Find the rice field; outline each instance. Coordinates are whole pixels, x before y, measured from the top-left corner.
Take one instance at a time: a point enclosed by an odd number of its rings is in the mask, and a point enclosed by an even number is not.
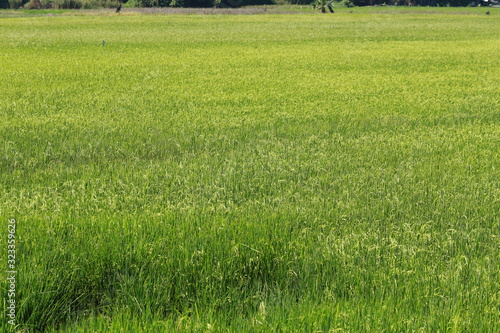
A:
[[[338,8],[333,16],[293,7],[296,14],[279,14],[279,7],[270,7],[267,13],[252,9],[244,15],[227,12],[144,12],[125,9],[120,15],[104,11],[16,12],[0,11],[0,211],[3,272],[1,332],[500,332],[500,9],[470,8]],[[11,285],[8,255],[11,220],[15,220],[15,297],[9,296]],[[10,300],[15,299],[15,320],[8,316]]]

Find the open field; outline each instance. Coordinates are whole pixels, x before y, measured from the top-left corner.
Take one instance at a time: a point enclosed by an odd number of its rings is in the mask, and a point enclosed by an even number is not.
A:
[[[333,15],[310,14],[284,15],[145,15],[140,13],[62,12],[38,15],[0,12],[0,207],[2,263],[7,261],[7,221],[16,219],[16,329],[2,319],[0,331],[57,332],[500,332],[500,9],[493,8],[487,17],[484,8],[408,9],[346,8]],[[2,277],[3,313],[7,313],[8,283]]]

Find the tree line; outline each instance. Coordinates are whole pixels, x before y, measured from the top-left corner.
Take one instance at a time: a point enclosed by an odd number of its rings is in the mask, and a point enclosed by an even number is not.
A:
[[[116,7],[123,3],[130,7],[236,7],[258,5],[270,5],[275,4],[275,0],[0,0],[0,9],[16,9],[20,8],[35,9],[53,8],[66,9],[77,9],[110,8]],[[350,7],[355,6],[393,5],[402,6],[459,6],[480,5],[487,5],[498,0],[338,0],[337,2],[341,5]],[[287,0],[287,3],[301,5],[311,5],[320,0]]]

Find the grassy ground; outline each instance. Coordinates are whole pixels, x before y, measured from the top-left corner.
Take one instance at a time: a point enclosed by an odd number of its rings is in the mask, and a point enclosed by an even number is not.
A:
[[[184,331],[253,332],[286,331],[407,332],[498,332],[500,311],[500,115],[499,10],[486,17],[481,9],[443,9],[439,12],[379,12],[355,8],[333,15],[124,15],[45,16],[0,18],[0,120],[0,218],[2,226],[1,248],[7,249],[7,223],[14,218],[17,222],[16,330],[55,332],[139,332]],[[2,320],[2,332],[12,328]],[[8,286],[2,283],[4,301]]]

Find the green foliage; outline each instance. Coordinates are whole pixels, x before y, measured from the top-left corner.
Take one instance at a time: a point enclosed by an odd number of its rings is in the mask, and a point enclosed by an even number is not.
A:
[[[81,0],[53,0],[53,4],[54,8],[59,9],[78,9],[82,8],[83,4]]]
[[[26,5],[25,3],[25,8],[30,9],[43,9],[44,7],[41,1],[39,0],[30,0]]]
[[[173,7],[214,7],[214,0],[130,0],[127,5],[131,7],[168,7],[166,6]]]
[[[464,7],[469,5],[471,1],[469,0],[388,0],[352,0],[352,4],[356,6],[364,6],[385,5],[408,6],[440,6]]]
[[[127,6],[132,7],[175,7],[202,8],[221,7],[228,8],[239,7],[244,5],[268,4],[273,3],[269,0],[257,0],[252,2],[248,2],[237,0],[130,0],[127,4]]]
[[[86,9],[107,8],[116,8],[121,4],[120,0],[82,0],[82,8]]]
[[[497,54],[499,22],[479,8],[461,9],[470,15],[454,14],[456,9],[367,8],[339,9],[333,20],[331,15],[119,15],[98,11],[98,15],[12,17],[1,21],[0,48],[4,57],[0,80],[9,83],[0,92],[0,221],[18,220],[18,330],[54,332],[327,332],[500,331],[498,316],[500,270],[499,249],[500,127]],[[0,332],[8,332],[9,326],[2,320]],[[0,237],[0,247],[6,249],[6,237]]]
[[[159,6],[159,2],[160,0],[129,0],[127,3],[127,7],[140,7],[138,8],[145,7],[157,7]],[[161,1],[165,3],[164,7],[165,6],[167,6],[169,4],[164,2],[166,1],[161,0]]]
[[[313,8],[317,9],[323,13],[326,13],[328,8],[328,11],[332,13],[334,12],[333,8],[334,2],[333,0],[316,0],[313,4]]]
[[[120,2],[119,0],[54,0],[50,2],[52,7],[60,9],[87,9],[108,8],[115,8],[119,6]]]
[[[339,6],[341,6],[345,7],[350,8],[355,6],[353,0],[342,0],[339,2]]]
[[[390,1],[380,0],[352,0],[353,4],[357,6],[362,6],[385,5],[408,6],[417,6],[450,7],[464,7],[468,6],[472,2],[469,0],[394,0]]]
[[[12,9],[19,9],[22,5],[22,0],[8,0],[9,8]]]

